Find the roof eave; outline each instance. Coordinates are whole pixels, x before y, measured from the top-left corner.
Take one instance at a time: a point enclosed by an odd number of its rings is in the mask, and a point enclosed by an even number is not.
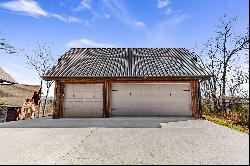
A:
[[[132,76],[91,76],[81,77],[77,76],[73,77],[66,77],[52,76],[48,76],[44,75],[46,76],[42,76],[42,79],[46,81],[55,80],[61,80],[78,79],[76,80],[83,79],[108,79],[106,78],[113,79],[193,79],[206,80],[210,80],[212,76],[213,75],[208,75],[190,76],[142,76],[138,77]]]

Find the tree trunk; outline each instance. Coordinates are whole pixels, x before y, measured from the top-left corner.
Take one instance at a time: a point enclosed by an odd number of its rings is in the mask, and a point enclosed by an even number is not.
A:
[[[212,93],[213,107],[214,110],[212,110],[217,112],[218,108],[218,102],[216,93],[217,89],[216,80],[214,76],[213,79],[213,84]]]
[[[222,110],[225,114],[226,110],[226,98],[225,100],[226,94],[226,64],[224,64],[223,74],[222,79]]]

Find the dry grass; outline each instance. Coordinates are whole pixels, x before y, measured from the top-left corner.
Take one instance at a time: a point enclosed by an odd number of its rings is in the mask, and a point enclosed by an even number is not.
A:
[[[232,122],[231,122],[228,120],[217,117],[208,116],[204,115],[203,117],[207,120],[221,125],[235,130],[239,131],[243,133],[247,133],[249,136],[249,128],[245,126],[243,126],[237,125]]]

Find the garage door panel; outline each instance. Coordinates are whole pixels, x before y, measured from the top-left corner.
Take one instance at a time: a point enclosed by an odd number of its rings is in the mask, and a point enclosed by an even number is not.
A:
[[[103,90],[103,84],[66,84],[64,87],[64,95],[65,93],[64,100],[64,117],[103,117],[103,93],[102,88]]]
[[[128,83],[126,84],[114,83],[111,88],[116,91],[111,91],[111,112],[112,116],[192,116],[191,109],[191,104],[190,83],[179,83],[175,84],[171,83],[145,84],[140,84]]]

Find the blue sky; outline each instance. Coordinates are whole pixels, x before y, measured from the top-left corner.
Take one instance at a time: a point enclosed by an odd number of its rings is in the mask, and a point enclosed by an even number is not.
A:
[[[233,16],[240,16],[241,18],[237,26],[238,31],[244,31],[248,24],[249,14],[249,4],[248,0],[0,0],[0,26],[1,36],[5,37],[14,47],[25,49],[26,52],[31,53],[31,47],[37,42],[47,42],[51,47],[55,55],[60,55],[67,51],[70,47],[164,47],[179,47],[192,48],[195,44],[206,40],[214,34],[215,27],[219,18],[226,14]],[[39,84],[39,77],[31,70],[27,68],[24,57],[6,55],[1,52],[0,61],[0,66],[8,72],[20,83],[35,84]]]

